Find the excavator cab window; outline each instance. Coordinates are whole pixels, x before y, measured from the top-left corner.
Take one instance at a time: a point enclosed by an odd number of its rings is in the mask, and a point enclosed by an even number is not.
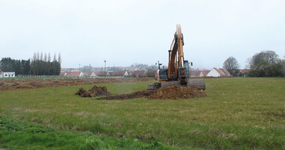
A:
[[[159,72],[159,79],[168,79],[168,69],[160,69]]]
[[[190,78],[189,68],[189,64],[188,60],[184,60],[185,73],[186,77],[186,78]],[[192,62],[191,61],[191,63],[192,63]]]

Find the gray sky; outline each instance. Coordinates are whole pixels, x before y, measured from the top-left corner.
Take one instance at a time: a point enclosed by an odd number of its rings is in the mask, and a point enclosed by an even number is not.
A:
[[[242,69],[246,66],[246,59],[263,50],[274,50],[282,59],[285,54],[285,0],[280,0],[0,0],[0,57],[10,57],[14,59],[27,59],[32,58],[35,52],[51,53],[52,55],[61,53],[62,61],[62,67],[75,67],[89,65],[96,67],[104,66],[104,60],[107,60],[107,66],[129,66],[133,63],[142,63],[152,65],[158,60],[167,66],[168,52],[177,24],[181,24],[184,41],[184,55],[185,59],[193,62],[195,67],[211,69],[213,67],[221,67],[224,61],[231,56],[237,59]]]

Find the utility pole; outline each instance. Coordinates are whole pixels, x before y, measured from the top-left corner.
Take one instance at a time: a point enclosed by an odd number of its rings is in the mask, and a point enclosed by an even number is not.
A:
[[[106,77],[107,72],[106,67],[106,60],[104,60],[105,66],[105,79]]]

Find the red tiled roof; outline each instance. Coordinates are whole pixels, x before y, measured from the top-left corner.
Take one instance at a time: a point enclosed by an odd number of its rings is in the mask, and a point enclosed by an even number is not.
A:
[[[230,74],[228,70],[226,69],[222,69],[227,73],[230,77]]]
[[[238,70],[242,73],[245,73],[249,71],[249,69],[240,69]]]
[[[203,70],[201,71],[204,76],[205,76],[211,71],[209,70]]]
[[[93,72],[85,72],[84,74],[88,76],[91,76]]]
[[[68,76],[79,76],[81,72],[69,72],[65,75]]]
[[[218,69],[214,67],[213,69],[214,69],[221,75],[223,75],[223,73]]]
[[[222,68],[217,69],[221,72],[221,74],[226,76],[227,74],[224,70],[223,68]]]
[[[100,76],[101,75],[106,75],[108,73],[105,71],[101,71],[99,72],[95,72],[95,74]]]
[[[134,75],[138,77],[139,76],[144,76],[145,74],[145,70],[136,70],[138,71],[134,71]]]
[[[114,74],[116,76],[125,76],[123,75],[127,72],[124,70],[118,70],[120,71],[115,71]]]
[[[200,70],[192,70],[190,71],[191,75],[192,76],[199,76],[201,72]]]

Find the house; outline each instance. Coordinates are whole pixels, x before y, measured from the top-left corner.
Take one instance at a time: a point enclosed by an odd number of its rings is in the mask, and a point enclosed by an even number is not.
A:
[[[81,72],[67,72],[66,76],[71,77],[82,77],[84,74]]]
[[[68,74],[65,72],[60,72],[60,76],[66,76]]]
[[[109,72],[105,71],[101,71],[99,72],[95,72],[95,75],[98,76],[110,76]]]
[[[1,73],[2,77],[6,78],[10,78],[10,77],[14,78],[15,76],[15,72],[3,72]]]
[[[247,72],[248,74],[249,69],[239,69],[240,73],[246,74]]]
[[[96,77],[96,74],[93,72],[85,72],[84,75],[86,77]]]
[[[118,70],[120,71],[116,71],[112,74],[115,76],[128,76],[130,74],[125,70]]]
[[[220,73],[222,72],[218,69],[214,67],[214,68],[210,70],[210,71],[207,75],[207,77],[219,77],[223,75],[223,73]]]
[[[159,73],[159,70],[154,70],[155,78],[157,78]]]
[[[207,74],[211,71],[209,70],[201,70],[200,76],[202,77],[207,76]]]
[[[143,70],[137,70],[135,71],[134,71],[133,75],[136,77],[141,77],[145,76],[145,72],[147,71]]]
[[[190,73],[190,77],[202,77],[207,76],[207,74],[211,71],[209,70],[191,70]]]
[[[218,69],[222,75],[223,76],[230,76],[230,74],[227,69],[220,68]]]

